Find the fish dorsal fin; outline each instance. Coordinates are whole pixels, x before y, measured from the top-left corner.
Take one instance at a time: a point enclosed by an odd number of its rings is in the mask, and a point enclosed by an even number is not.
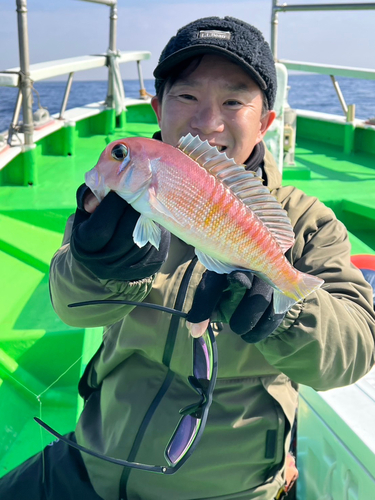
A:
[[[192,136],[189,132],[189,134],[181,138],[176,147],[198,163],[208,171],[215,166],[229,167],[233,166],[239,168],[235,161],[233,159],[229,159],[225,153],[221,153],[216,147],[210,145],[207,140],[203,142],[198,136]]]
[[[203,142],[199,137],[189,134],[180,138],[177,148],[194,160],[223,183],[238,198],[257,215],[270,231],[280,246],[284,253],[294,244],[294,232],[286,211],[282,208],[280,204],[270,192],[267,186],[263,186],[263,179],[257,177],[254,172],[246,170],[244,166],[240,166],[232,159],[227,157],[226,152],[221,152],[215,147],[210,145],[207,140]]]

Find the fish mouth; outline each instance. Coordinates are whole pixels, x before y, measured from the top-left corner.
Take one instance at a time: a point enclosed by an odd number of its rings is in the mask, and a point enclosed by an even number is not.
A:
[[[102,177],[95,168],[85,174],[85,183],[91,190],[100,203],[110,190],[107,186],[106,186]]]

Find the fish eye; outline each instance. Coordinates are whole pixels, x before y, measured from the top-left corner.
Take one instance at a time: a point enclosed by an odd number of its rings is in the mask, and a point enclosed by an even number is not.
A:
[[[128,154],[128,148],[123,144],[118,144],[114,146],[111,152],[111,156],[116,160],[118,161],[122,161]]]

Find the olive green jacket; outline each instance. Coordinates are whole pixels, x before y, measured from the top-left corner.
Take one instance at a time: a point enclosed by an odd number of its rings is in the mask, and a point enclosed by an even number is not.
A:
[[[176,474],[167,476],[120,467],[83,454],[90,478],[98,494],[106,500],[125,498],[129,500],[273,499],[284,480],[283,464],[297,403],[297,384],[306,384],[320,391],[353,383],[368,372],[374,363],[375,324],[371,292],[361,273],[350,262],[350,246],[345,228],[327,207],[293,187],[281,187],[281,177],[271,156],[267,151],[265,158],[265,170],[269,188],[288,212],[297,240],[286,256],[297,269],[321,277],[325,282],[324,286],[290,309],[278,329],[266,339],[256,344],[247,344],[225,324],[217,336],[219,362],[218,379],[206,427],[202,439],[194,453]],[[67,324],[82,327],[105,326],[102,346],[92,362],[86,381],[94,390],[88,399],[76,429],[77,442],[109,456],[150,464],[165,465],[164,449],[179,419],[179,409],[197,401],[197,396],[188,383],[187,377],[192,374],[192,341],[182,319],[175,341],[168,336],[170,317],[167,313],[137,307],[105,305],[68,309],[68,303],[98,299],[121,299],[145,301],[175,308],[176,295],[195,250],[173,236],[168,258],[156,276],[136,282],[124,282],[98,279],[72,257],[68,245],[73,220],[69,219],[63,244],[52,260],[50,279],[52,300],[57,313]],[[219,305],[216,319],[225,322],[241,297],[233,289]],[[183,306],[185,313],[189,310],[204,268],[198,261],[194,268]],[[159,391],[168,376],[170,383],[162,398]]]

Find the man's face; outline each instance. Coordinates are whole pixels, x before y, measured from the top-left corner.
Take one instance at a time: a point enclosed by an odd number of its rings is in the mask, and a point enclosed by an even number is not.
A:
[[[176,146],[181,137],[190,133],[194,136],[198,134],[202,141],[206,140],[212,145],[225,152],[229,158],[234,158],[238,164],[244,163],[250,155],[255,145],[261,141],[275,116],[274,111],[268,112],[262,117],[262,93],[259,87],[245,71],[239,66],[224,57],[216,55],[205,55],[196,69],[186,76],[182,75],[173,85],[165,89],[161,104],[156,96],[152,100],[152,105],[158,120],[164,142]]]

